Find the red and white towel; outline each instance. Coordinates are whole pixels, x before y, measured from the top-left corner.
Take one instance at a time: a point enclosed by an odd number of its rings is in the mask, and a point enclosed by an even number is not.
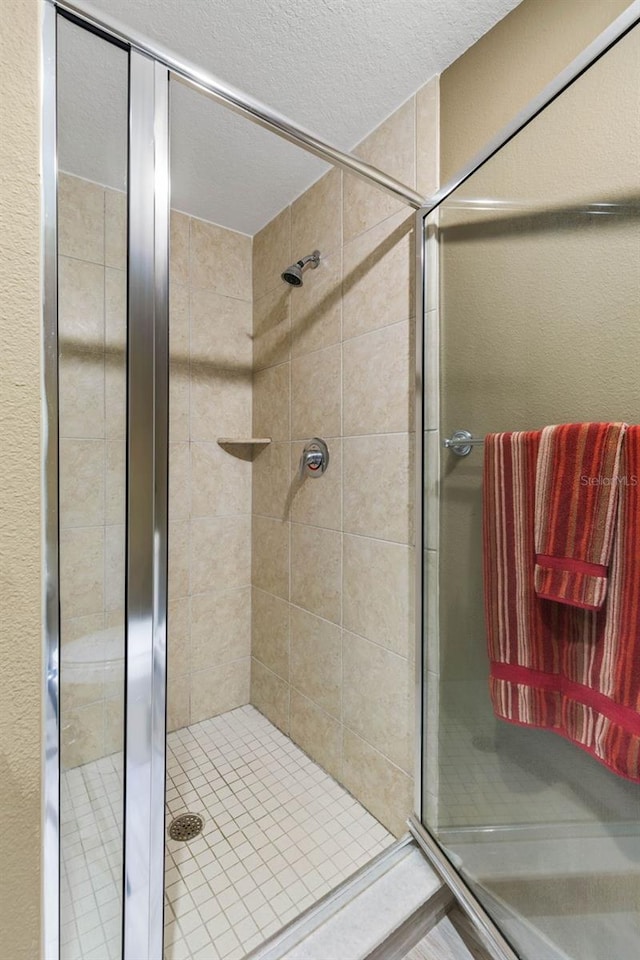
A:
[[[585,609],[599,609],[604,602],[607,590],[609,565],[618,503],[620,455],[627,424],[623,423],[579,423],[546,427],[542,430],[537,465],[535,500],[535,588],[538,596]]]
[[[486,439],[483,494],[484,528],[485,615],[490,663],[490,694],[496,715],[510,722],[554,730],[593,755],[615,773],[640,783],[640,427],[629,427],[624,438],[620,460],[618,500],[606,603],[597,611],[537,597],[535,587],[535,488],[541,431],[489,435]]]

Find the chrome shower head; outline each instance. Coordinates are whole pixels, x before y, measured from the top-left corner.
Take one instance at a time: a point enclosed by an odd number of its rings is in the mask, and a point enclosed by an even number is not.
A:
[[[294,287],[302,286],[303,282],[302,274],[305,267],[310,266],[312,270],[318,267],[320,260],[320,252],[316,249],[313,253],[304,257],[288,267],[282,272],[281,276],[284,281]]]

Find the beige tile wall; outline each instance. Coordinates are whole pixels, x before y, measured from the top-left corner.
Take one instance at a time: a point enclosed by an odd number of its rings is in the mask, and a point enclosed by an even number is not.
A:
[[[216,442],[223,437],[250,437],[252,425],[252,289],[251,237],[173,211],[171,218],[170,301],[169,593],[168,730],[179,728],[249,702],[251,629],[251,464],[246,448],[222,447]]]
[[[251,702],[357,796],[382,822],[399,835],[412,805],[414,700],[413,629],[413,421],[414,337],[413,214],[402,204],[352,176],[333,169],[253,238],[254,345],[253,429],[256,436],[270,436],[274,442],[256,457],[253,468],[253,621]],[[437,187],[437,81],[431,81],[366,139],[356,153],[427,195]],[[324,477],[301,480],[297,470],[305,438],[321,435],[330,447],[330,466]],[[319,269],[307,272],[301,289],[286,288],[279,276],[285,265],[317,248],[323,254]]]
[[[124,571],[125,449],[126,213],[124,195],[78,178],[61,174],[59,187],[60,507],[61,681],[62,763],[65,768],[84,763],[121,748],[123,732]],[[77,664],[88,644],[93,645],[93,663]]]
[[[170,400],[169,607],[168,723],[171,730],[249,702],[251,612],[251,461],[217,445],[218,437],[251,435],[252,335],[251,238],[174,212],[172,216],[170,314],[171,338]],[[117,750],[122,743],[123,664],[81,670],[73,664],[78,643],[96,642],[98,658],[110,642],[123,655],[126,396],[125,371],[126,313],[126,196],[103,187],[62,173],[59,192],[60,228],[60,459],[63,764],[72,767]]]

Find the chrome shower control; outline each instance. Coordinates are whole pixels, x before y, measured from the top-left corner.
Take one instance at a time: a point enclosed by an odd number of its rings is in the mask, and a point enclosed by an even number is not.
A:
[[[300,468],[302,476],[308,476],[317,477],[323,474],[327,469],[329,462],[329,453],[327,445],[324,440],[317,438],[313,438],[304,447],[301,460]]]

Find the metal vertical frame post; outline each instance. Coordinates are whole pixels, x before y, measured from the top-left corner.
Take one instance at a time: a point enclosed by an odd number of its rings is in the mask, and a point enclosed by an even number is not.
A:
[[[167,513],[168,421],[168,253],[169,197],[168,70],[146,56],[131,50],[129,79],[128,374],[126,641],[125,825],[124,898],[124,960],[161,960],[163,944],[165,747],[166,732]]]
[[[414,493],[415,569],[415,742],[414,773],[414,813],[421,822],[423,817],[424,739],[426,700],[424,693],[424,676],[426,668],[424,648],[424,612],[426,601],[424,587],[424,461],[425,453],[424,430],[425,364],[424,360],[426,285],[426,263],[424,210],[415,214],[415,358],[415,489]]]
[[[43,730],[44,750],[43,790],[43,944],[45,960],[59,960],[60,899],[60,724],[59,701],[59,521],[58,498],[58,313],[57,290],[57,79],[57,15],[55,9],[47,4],[43,10],[41,86],[42,120],[41,130],[43,309],[43,474],[44,642],[44,689]]]

